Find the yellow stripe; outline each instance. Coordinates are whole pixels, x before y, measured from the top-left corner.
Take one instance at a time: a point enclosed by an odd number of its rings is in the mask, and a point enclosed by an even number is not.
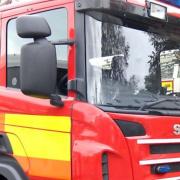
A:
[[[70,160],[71,147],[70,149],[71,142],[71,137],[70,133],[70,128],[71,124],[70,117],[65,117],[39,116],[25,115],[21,115],[5,114],[5,131],[11,133],[15,134],[19,139],[23,145],[28,157],[55,160],[71,161]],[[15,155],[20,156],[24,156],[24,153],[13,136],[8,136],[11,144],[14,151]]]
[[[5,126],[5,131],[8,132],[12,132],[18,136],[24,147],[29,158],[30,157],[39,158],[56,160],[60,160],[69,161],[70,159],[70,134],[68,133],[64,133],[48,131],[25,128],[24,128],[9,126]],[[24,152],[20,149],[18,149],[19,147],[14,140],[14,139],[10,137],[10,142],[17,156],[24,156]]]
[[[56,131],[70,132],[71,126],[71,121],[70,117],[62,116],[48,116],[32,115],[28,115],[10,114],[5,114],[5,124],[10,125],[26,127],[32,128],[43,129],[49,130]]]

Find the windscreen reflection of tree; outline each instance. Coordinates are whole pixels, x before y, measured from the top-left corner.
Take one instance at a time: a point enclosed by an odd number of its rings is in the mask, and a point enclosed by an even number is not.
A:
[[[129,47],[126,43],[125,41],[125,37],[122,34],[122,30],[120,26],[118,25],[111,24],[107,23],[103,23],[102,26],[102,56],[104,57],[106,56],[110,56],[114,55],[111,66],[112,67],[111,71],[107,72],[108,71],[104,72],[104,76],[109,77],[107,78],[112,78],[113,80],[117,80],[121,83],[127,83],[125,76],[125,72],[127,68],[128,64],[128,57]]]
[[[106,101],[111,101],[113,96],[115,96],[115,91],[116,91],[120,92],[121,90],[122,85],[127,85],[126,72],[126,70],[128,66],[128,57],[129,47],[125,40],[125,38],[122,33],[122,29],[121,26],[107,23],[102,23],[102,55],[103,57],[108,56],[113,56],[111,66],[111,70],[103,70],[102,93],[105,91]]]
[[[148,63],[150,64],[149,71],[149,75],[145,77],[145,86],[147,90],[153,93],[160,93],[161,89],[161,80],[160,63],[160,55],[162,51],[170,50],[174,49],[178,49],[180,48],[178,43],[174,42],[175,41],[169,40],[166,36],[166,38],[158,35],[156,34],[151,34],[153,33],[149,34],[150,39],[152,46],[153,44],[154,50],[152,53],[153,54],[149,56],[150,59]]]

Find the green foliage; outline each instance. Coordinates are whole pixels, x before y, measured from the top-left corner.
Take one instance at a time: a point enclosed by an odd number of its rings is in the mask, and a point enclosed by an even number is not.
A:
[[[145,86],[147,90],[153,93],[158,93],[161,88],[161,79],[160,62],[160,55],[162,51],[165,51],[175,49],[179,49],[179,43],[174,42],[176,41],[169,40],[166,36],[166,38],[156,34],[150,33],[149,34],[150,41],[154,48],[154,51],[152,51],[152,55],[149,56],[150,59],[148,63],[150,64],[149,71],[149,75],[145,77]]]
[[[112,69],[110,73],[108,72],[104,72],[104,76],[109,76],[108,78],[115,80],[117,80],[121,83],[126,83],[127,81],[125,77],[125,73],[128,65],[129,49],[129,45],[126,43],[125,38],[122,33],[122,29],[121,26],[113,24],[107,23],[103,23],[102,26],[102,56],[115,56],[113,59],[112,65]]]

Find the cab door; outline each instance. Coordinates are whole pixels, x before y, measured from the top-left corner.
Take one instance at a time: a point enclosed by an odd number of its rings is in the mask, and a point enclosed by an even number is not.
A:
[[[1,36],[1,57],[0,66],[1,70],[0,85],[0,130],[7,134],[13,153],[14,157],[31,180],[62,179],[71,179],[71,110],[74,98],[67,89],[67,81],[74,78],[74,47],[60,46],[56,46],[57,60],[57,92],[61,96],[64,103],[64,107],[56,107],[50,104],[50,100],[37,97],[25,96],[20,90],[19,68],[20,66],[20,50],[23,45],[32,41],[32,39],[21,39],[16,32],[16,18],[26,14],[43,16],[48,22],[51,28],[52,34],[49,38],[50,41],[54,41],[64,39],[74,39],[74,4],[70,2],[53,0],[52,2],[44,1],[36,3],[27,3],[22,6],[20,4],[15,8],[10,8],[3,12],[2,17],[2,28],[3,30]]]

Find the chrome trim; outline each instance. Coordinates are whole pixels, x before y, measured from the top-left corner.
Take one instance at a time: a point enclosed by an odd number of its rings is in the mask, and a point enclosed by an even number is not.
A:
[[[172,139],[141,139],[137,140],[137,144],[165,144],[176,143],[180,143],[180,138],[176,138]]]
[[[180,180],[180,176],[176,176],[178,177],[167,178],[159,179],[155,179],[158,180]]]
[[[149,165],[158,164],[169,163],[180,162],[180,158],[168,158],[164,159],[159,159],[147,160],[143,160],[139,161],[139,164],[142,165]]]

